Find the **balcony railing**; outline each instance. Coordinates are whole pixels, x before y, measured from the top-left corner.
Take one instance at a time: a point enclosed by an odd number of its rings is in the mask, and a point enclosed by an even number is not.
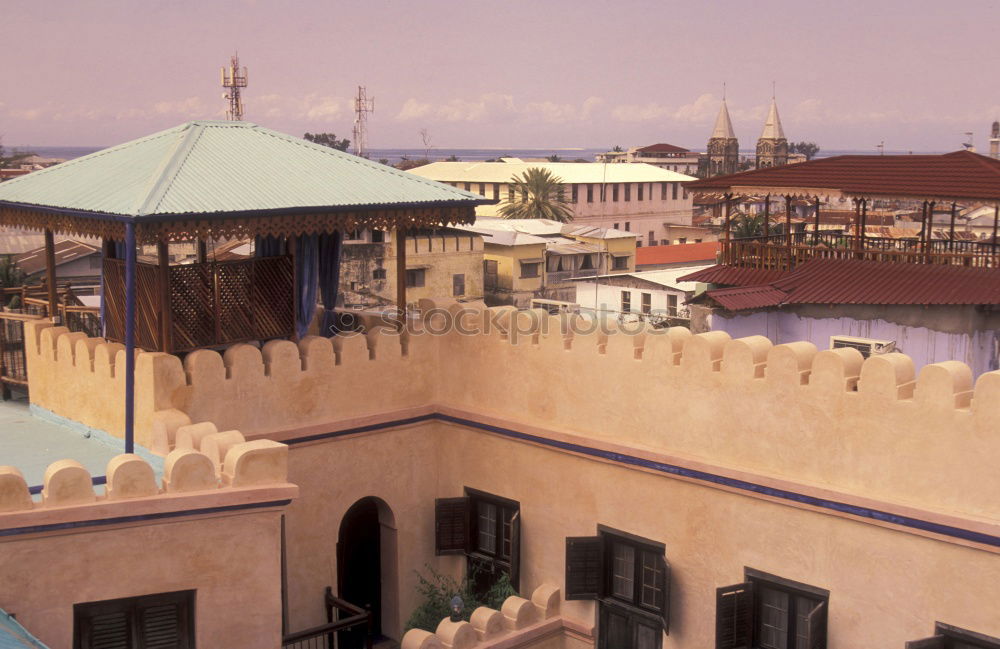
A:
[[[916,238],[910,239],[849,235],[839,231],[822,231],[818,232],[797,232],[790,235],[781,234],[732,239],[722,242],[722,263],[743,267],[773,270],[789,270],[812,258],[843,259],[856,259],[894,263],[939,264],[992,268],[1000,267],[1000,246],[991,242],[959,240],[933,240],[922,242]]]
[[[328,623],[297,632],[285,634],[282,640],[282,649],[358,649],[350,640],[358,638],[340,638],[338,633],[363,626],[363,638],[361,642],[365,649],[372,649],[373,642],[372,615],[371,611],[363,609],[333,595],[331,587],[326,587],[324,602],[327,613]]]

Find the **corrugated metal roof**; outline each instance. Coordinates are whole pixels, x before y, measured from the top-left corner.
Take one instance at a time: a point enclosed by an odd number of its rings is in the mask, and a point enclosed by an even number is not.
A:
[[[246,122],[191,122],[0,184],[0,202],[24,204],[135,217],[150,221],[161,215],[226,213],[305,208],[338,208],[407,205],[473,205],[491,202],[477,195],[419,177],[359,157]]]
[[[644,246],[636,250],[636,266],[660,264],[669,264],[696,261],[715,261],[721,244],[717,242],[704,242],[659,246]]]
[[[726,191],[734,187],[749,188],[762,193],[768,188],[791,189],[795,188],[832,190],[859,196],[892,196],[920,198],[937,197],[952,199],[1000,200],[1000,162],[975,153],[959,151],[941,155],[849,155],[818,159],[802,163],[755,170],[700,180],[688,185],[689,190],[699,192]]]
[[[55,242],[54,249],[55,262],[57,266],[94,254],[102,254],[99,246],[86,243],[72,239],[65,239]],[[31,275],[42,271],[46,269],[45,246],[14,256],[15,263],[25,275]]]
[[[563,244],[550,245],[547,250],[553,254],[562,255],[585,254],[599,253],[601,249],[593,244],[581,243],[561,243]]]
[[[712,266],[679,278],[679,280],[736,286],[761,285],[776,280],[785,275],[787,271],[738,267],[719,264]]]
[[[809,261],[779,280],[762,285],[710,290],[706,295],[731,311],[799,304],[917,305],[1000,305],[1000,270],[950,265],[885,263],[873,261],[816,258]]]
[[[641,153],[692,153],[689,149],[666,143],[659,143],[642,147],[636,149],[636,152]]]
[[[0,608],[0,649],[49,649],[23,627],[12,617]]]
[[[567,184],[653,182],[686,182],[696,180],[693,176],[682,174],[645,163],[617,164],[589,163],[509,162],[436,162],[411,169],[408,173],[445,182],[495,183],[508,184],[512,177],[532,168],[546,169]]]

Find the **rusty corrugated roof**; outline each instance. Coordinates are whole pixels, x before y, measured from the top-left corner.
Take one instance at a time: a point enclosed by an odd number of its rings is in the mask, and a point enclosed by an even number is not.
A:
[[[1000,270],[951,265],[886,263],[866,260],[824,259],[817,258],[807,262],[778,280],[765,284],[710,290],[705,294],[728,310],[742,310],[799,304],[919,305],[973,305],[1000,304]]]
[[[959,151],[941,155],[849,155],[818,159],[802,163],[755,170],[700,180],[687,185],[689,190],[698,192],[727,191],[734,187],[824,189],[860,196],[893,196],[919,198],[936,197],[952,199],[1000,200],[1000,162],[975,153]]]
[[[739,267],[719,264],[690,274],[679,278],[680,281],[689,281],[738,286],[762,285],[779,279],[785,275],[787,271]]]
[[[55,262],[57,266],[70,262],[83,257],[95,254],[102,254],[99,246],[86,243],[72,239],[65,239],[54,243]],[[14,261],[17,267],[26,275],[30,275],[44,271],[46,267],[45,252],[45,246],[14,256]]]

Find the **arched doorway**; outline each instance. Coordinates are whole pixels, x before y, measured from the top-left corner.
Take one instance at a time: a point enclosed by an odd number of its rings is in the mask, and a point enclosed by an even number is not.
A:
[[[373,632],[376,639],[382,636],[398,636],[398,605],[396,595],[396,542],[394,518],[388,505],[379,498],[367,497],[354,503],[345,514],[340,525],[337,547],[338,594],[341,598],[362,607],[369,607],[373,615]],[[362,627],[340,634],[340,649],[363,648],[366,630]]]

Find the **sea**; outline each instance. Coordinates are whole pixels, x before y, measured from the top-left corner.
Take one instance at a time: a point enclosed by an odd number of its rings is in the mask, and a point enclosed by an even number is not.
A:
[[[372,160],[384,160],[393,165],[405,159],[414,160],[427,158],[433,161],[445,160],[453,156],[461,161],[478,162],[508,157],[527,159],[544,159],[554,155],[559,157],[560,161],[570,162],[579,160],[593,162],[597,154],[609,151],[605,148],[490,148],[370,148],[366,157]],[[78,146],[8,146],[9,150],[30,151],[42,157],[69,159],[81,157],[100,150],[107,147],[101,146],[82,147]],[[878,155],[876,150],[821,150],[816,157],[820,158],[846,154],[861,155],[867,154]],[[887,150],[884,154],[934,153],[938,152],[892,151]],[[741,155],[753,156],[754,150],[741,150]]]

